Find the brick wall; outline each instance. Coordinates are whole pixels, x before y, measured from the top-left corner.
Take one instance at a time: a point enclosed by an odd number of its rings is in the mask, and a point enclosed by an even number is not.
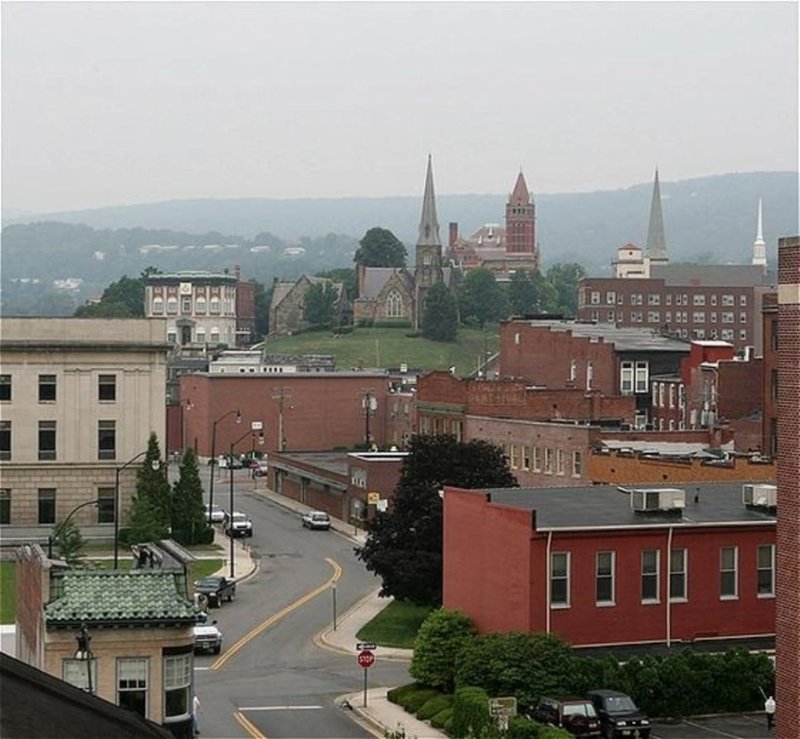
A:
[[[800,588],[800,236],[779,239],[778,340],[778,503],[777,564],[776,661],[776,738],[793,739],[797,736],[797,717],[800,712]]]
[[[778,317],[777,292],[765,294],[763,301],[763,349],[762,380],[762,449],[764,453],[773,456],[776,451],[774,436],[777,430],[777,397],[773,397],[772,383],[773,371],[777,373],[778,357]]]
[[[737,419],[756,413],[762,409],[761,392],[761,381],[763,369],[763,362],[760,358],[747,361],[721,361],[718,365],[718,410],[720,418]]]

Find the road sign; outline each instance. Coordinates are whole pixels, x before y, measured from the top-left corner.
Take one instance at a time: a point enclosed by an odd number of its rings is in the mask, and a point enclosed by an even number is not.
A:
[[[357,659],[358,664],[365,669],[371,667],[375,660],[374,654],[371,651],[367,650],[363,650],[358,654]]]
[[[517,716],[517,699],[514,697],[500,697],[498,698],[489,698],[489,711],[492,716]]]
[[[377,644],[370,642],[358,642],[356,646],[357,650],[362,651],[366,650],[369,651],[373,650],[377,648]]]

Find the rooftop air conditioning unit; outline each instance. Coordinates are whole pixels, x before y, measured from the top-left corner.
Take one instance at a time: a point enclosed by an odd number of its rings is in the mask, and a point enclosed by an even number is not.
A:
[[[653,489],[632,489],[631,494],[631,508],[638,512],[650,512],[679,511],[685,508],[685,490],[673,488],[655,488]]]
[[[744,484],[742,490],[743,503],[747,506],[770,507],[777,507],[777,486],[770,484]]]

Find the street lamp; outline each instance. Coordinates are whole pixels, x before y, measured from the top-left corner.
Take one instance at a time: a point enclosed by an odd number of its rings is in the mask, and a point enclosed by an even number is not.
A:
[[[239,442],[246,438],[251,434],[255,435],[259,430],[259,443],[263,443],[263,439],[262,422],[252,422],[250,430],[235,440],[230,444],[229,457],[229,509],[230,565],[230,577],[234,580],[235,572],[235,559],[234,536],[233,520],[234,508],[234,472],[232,463],[234,450],[234,446]]]
[[[92,505],[96,506],[100,504],[98,500],[92,500],[80,504],[71,510],[64,520],[48,537],[48,558],[52,560],[52,549],[54,541],[57,539],[59,534],[77,511],[84,507]]]
[[[240,410],[232,410],[227,412],[212,422],[211,460],[211,468],[209,488],[209,515],[213,508],[214,476],[214,467],[216,463],[216,428],[217,424],[232,414],[236,413],[236,423],[240,425],[242,416]]]
[[[75,659],[81,661],[86,661],[87,665],[87,670],[88,692],[93,695],[92,670],[92,663],[94,656],[91,650],[91,638],[85,623],[81,623],[80,632],[76,637],[77,645],[77,649],[74,655]]]
[[[120,519],[120,475],[123,470],[136,461],[147,454],[147,450],[137,454],[127,462],[115,469],[115,486],[114,533],[114,570],[118,568],[119,523]],[[160,465],[159,460],[154,459],[152,463],[154,470],[158,469]]]

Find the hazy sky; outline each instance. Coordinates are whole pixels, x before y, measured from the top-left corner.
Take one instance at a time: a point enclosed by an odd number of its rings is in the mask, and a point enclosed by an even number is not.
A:
[[[650,180],[657,164],[665,181],[725,172],[797,169],[798,150],[798,6],[795,2],[439,3],[232,2],[41,3],[2,2],[2,208],[45,211],[196,197],[322,197],[420,195],[428,152],[432,153],[438,193],[508,193],[521,166],[534,193],[616,188]]]

